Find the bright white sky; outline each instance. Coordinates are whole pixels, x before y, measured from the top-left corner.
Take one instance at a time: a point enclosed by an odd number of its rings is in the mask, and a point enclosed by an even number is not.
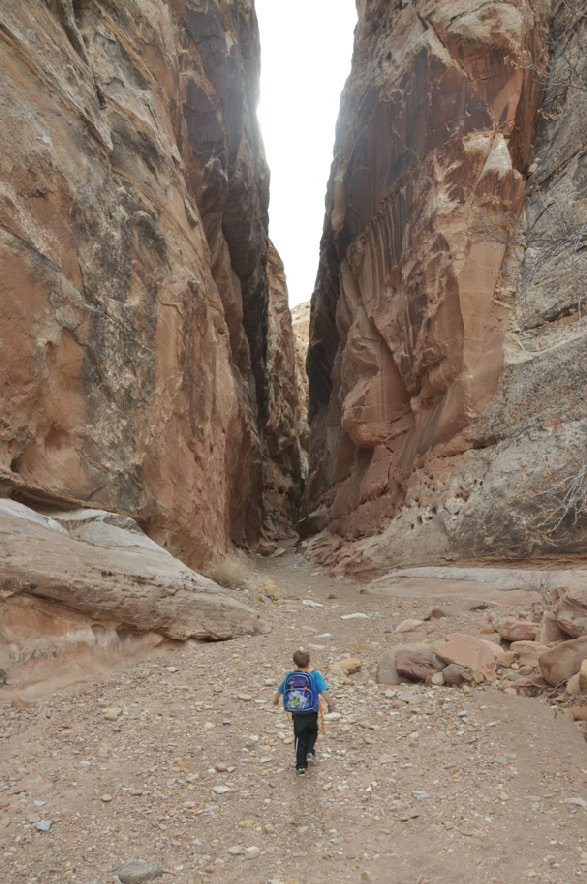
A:
[[[324,199],[332,160],[336,121],[339,109],[340,95],[350,70],[354,28],[357,20],[355,0],[255,0],[261,43],[261,98],[258,111],[271,177],[269,216],[269,234],[281,256],[287,277],[290,307],[310,299],[314,287],[324,216]]]

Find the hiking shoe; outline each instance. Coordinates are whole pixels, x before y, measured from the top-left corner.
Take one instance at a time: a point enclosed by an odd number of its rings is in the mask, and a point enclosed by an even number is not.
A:
[[[303,767],[301,768],[297,768],[297,774],[301,776],[306,774],[308,769],[307,767]]]
[[[308,764],[313,765],[316,763],[316,756],[314,752],[309,752],[307,755],[306,759],[308,763]]]

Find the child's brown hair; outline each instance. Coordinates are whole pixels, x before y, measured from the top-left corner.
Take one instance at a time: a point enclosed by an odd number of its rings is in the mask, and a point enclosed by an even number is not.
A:
[[[293,655],[293,661],[298,667],[302,669],[307,667],[310,661],[310,656],[309,652],[304,648],[297,648]]]

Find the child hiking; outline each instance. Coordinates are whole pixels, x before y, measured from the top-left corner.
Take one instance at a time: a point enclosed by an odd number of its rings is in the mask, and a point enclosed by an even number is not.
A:
[[[326,682],[318,670],[309,668],[310,662],[310,654],[305,648],[298,648],[293,655],[293,662],[297,668],[288,671],[278,688],[273,701],[274,705],[279,705],[280,696],[283,696],[284,708],[292,714],[295,739],[296,769],[299,775],[305,774],[309,764],[315,761],[315,744],[318,733],[319,694],[323,696],[327,703],[328,711],[334,710],[334,704],[331,700]]]

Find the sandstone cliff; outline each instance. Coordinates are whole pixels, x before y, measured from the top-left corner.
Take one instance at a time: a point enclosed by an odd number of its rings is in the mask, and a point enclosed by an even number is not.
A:
[[[578,551],[585,548],[585,344],[585,187],[585,122],[587,115],[584,6],[574,2],[475,2],[471,0],[372,2],[360,2],[352,71],[343,93],[312,314],[308,365],[311,401],[311,471],[306,504],[323,532],[312,544],[313,554],[343,570],[479,556],[515,556],[552,550]],[[573,502],[569,502],[570,480],[576,482]]]
[[[275,414],[269,391],[276,382],[268,358],[270,288],[267,273],[267,212],[269,177],[255,115],[259,67],[258,30],[251,1],[176,0],[6,0],[0,12],[0,274],[2,317],[0,329],[0,476],[5,494],[29,502],[46,499],[100,507],[134,516],[147,533],[195,568],[203,565],[212,553],[235,543],[254,547],[261,533],[280,534],[295,503],[302,462],[297,433],[288,420]],[[280,512],[281,501],[266,497],[266,463],[288,487],[288,514]],[[294,377],[293,357],[285,351],[278,367],[282,377]]]

